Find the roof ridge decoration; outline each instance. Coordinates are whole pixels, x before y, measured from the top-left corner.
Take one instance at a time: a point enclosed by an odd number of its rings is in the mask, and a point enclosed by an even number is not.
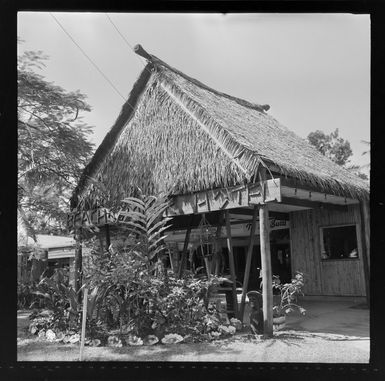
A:
[[[246,107],[256,110],[260,112],[264,113],[270,109],[270,105],[266,104],[262,105],[252,103],[240,98],[235,97],[225,93],[220,92],[210,87],[196,79],[189,76],[175,68],[169,65],[154,55],[148,53],[144,49],[140,44],[136,44],[134,48],[134,52],[147,60],[155,65],[159,65],[164,67],[174,72],[179,75],[198,86],[217,95],[234,101],[240,105]]]

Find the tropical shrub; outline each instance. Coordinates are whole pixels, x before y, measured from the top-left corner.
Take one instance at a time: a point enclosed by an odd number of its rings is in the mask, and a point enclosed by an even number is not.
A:
[[[180,279],[171,271],[166,268],[164,260],[167,250],[164,240],[168,219],[162,217],[168,206],[167,196],[151,197],[141,195],[137,198],[128,198],[123,201],[123,207],[119,213],[120,231],[108,252],[103,252],[95,247],[85,276],[88,288],[98,287],[99,296],[92,320],[109,329],[119,329],[120,335],[127,335],[131,338],[126,340],[129,344],[145,342],[148,337],[157,337],[159,341],[167,335],[178,335],[196,340],[200,338],[210,338],[209,334],[220,326],[220,319],[214,306],[210,306],[209,297],[218,283],[218,279],[213,276],[210,280],[199,278],[188,272]]]
[[[144,262],[138,261],[136,256],[126,251],[120,251],[110,250],[111,254],[97,255],[93,254],[95,267],[89,281],[97,292],[96,310],[92,317],[93,322],[100,322],[109,329],[119,329],[120,334],[133,335],[143,338],[149,334],[161,338],[168,334],[191,335],[195,337],[209,333],[211,329],[220,325],[218,313],[209,303],[209,296],[219,282],[213,276],[211,280],[196,278],[188,272],[182,279],[178,279],[173,273],[167,273],[167,281],[165,281],[165,269],[161,269],[158,276],[154,276],[154,270]]]
[[[211,340],[234,334],[237,325],[223,325],[214,305],[209,302],[210,296],[220,281],[214,276],[209,280],[186,271],[182,279],[166,268],[164,260],[167,250],[164,240],[168,220],[162,217],[168,205],[166,196],[150,197],[140,195],[140,198],[129,198],[124,200],[124,206],[119,214],[120,228],[114,237],[114,243],[105,251],[100,250],[95,239],[89,262],[84,271],[85,283],[80,291],[86,286],[89,290],[87,312],[87,342],[113,346],[132,345],[174,344],[180,342]],[[48,310],[32,314],[31,332],[47,339],[68,342],[78,342],[82,307],[77,292],[70,286],[65,285],[58,279],[44,278],[38,285],[34,293]]]
[[[33,323],[35,319],[40,319],[38,322],[42,329],[55,329],[65,331],[69,329],[77,331],[79,329],[81,321],[81,303],[79,303],[78,293],[76,293],[72,286],[68,286],[51,278],[43,278],[37,285],[33,294],[42,300],[43,304],[46,309],[46,313],[43,315],[44,319],[41,319],[41,312],[35,311],[30,317]]]
[[[17,308],[20,309],[29,309],[33,303],[35,299],[35,294],[34,296],[33,292],[36,286],[35,283],[31,282],[18,282],[17,285]]]
[[[285,315],[292,312],[296,309],[302,314],[305,314],[306,310],[302,307],[298,305],[297,300],[298,296],[303,295],[302,289],[304,282],[303,273],[297,272],[294,278],[288,283],[282,284],[280,281],[279,276],[273,276],[273,288],[279,291],[280,298],[279,299],[279,303],[273,306],[273,313],[274,317],[284,316]]]

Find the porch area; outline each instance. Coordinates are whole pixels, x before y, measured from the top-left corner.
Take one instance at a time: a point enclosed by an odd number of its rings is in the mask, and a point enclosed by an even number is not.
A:
[[[331,298],[324,297],[316,299],[310,298],[303,298],[300,303],[306,310],[306,314],[302,315],[297,312],[286,315],[286,325],[285,330],[289,330],[328,335],[329,334],[335,335],[346,336],[345,340],[353,340],[353,338],[369,339],[370,334],[369,319],[370,318],[369,309],[366,304],[365,298],[343,297]],[[244,319],[244,324],[249,324],[249,308],[247,303],[246,305]]]

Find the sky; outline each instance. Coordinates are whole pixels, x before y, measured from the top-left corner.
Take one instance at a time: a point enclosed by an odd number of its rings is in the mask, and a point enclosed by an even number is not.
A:
[[[370,16],[347,14],[199,14],[109,13],[108,15],[131,46],[140,43],[147,51],[188,75],[219,91],[256,103],[271,105],[269,113],[281,123],[303,138],[316,129],[329,133],[338,128],[341,137],[349,141],[353,151],[352,164],[365,165],[370,161],[369,155],[361,155],[369,147],[360,141],[370,141]],[[83,120],[95,129],[90,140],[98,146],[117,118],[124,101],[118,92],[127,97],[143,67],[143,63],[117,32],[104,13],[52,13],[76,42],[117,88],[118,93],[92,65],[56,22],[49,12],[19,12],[18,17],[18,35],[24,42],[18,44],[18,55],[28,50],[41,51],[50,57],[42,71],[36,70],[49,81],[61,86],[68,91],[79,90],[86,95],[93,111],[83,114]]]

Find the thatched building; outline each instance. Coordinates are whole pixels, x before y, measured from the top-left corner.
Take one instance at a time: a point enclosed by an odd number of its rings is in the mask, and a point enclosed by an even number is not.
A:
[[[118,118],[86,168],[72,198],[72,207],[90,209],[110,206],[115,202],[135,193],[137,186],[145,193],[169,192],[173,205],[168,211],[168,215],[173,217],[172,234],[168,237],[185,253],[188,246],[185,240],[198,225],[203,212],[211,225],[224,227],[218,235],[218,243],[222,242],[226,259],[222,270],[230,272],[244,289],[256,288],[259,284],[257,268],[272,266],[272,272],[288,279],[296,271],[303,271],[306,279],[305,293],[309,295],[364,296],[367,292],[369,241],[368,209],[369,187],[364,181],[325,157],[307,142],[282,125],[268,113],[269,106],[251,103],[217,91],[173,68],[156,57],[147,53],[138,45],[135,51],[147,60],[147,64],[135,84]],[[269,218],[269,227],[262,224],[264,218]],[[260,231],[256,224],[259,215]],[[263,253],[260,257],[260,242]]]

